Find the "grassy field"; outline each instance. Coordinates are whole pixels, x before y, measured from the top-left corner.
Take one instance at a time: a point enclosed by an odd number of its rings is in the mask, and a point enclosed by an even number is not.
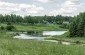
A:
[[[8,38],[9,39],[5,38],[0,38],[0,55],[85,55],[85,46],[75,45],[61,45],[56,43],[46,42],[37,41],[31,40],[23,40]]]
[[[49,31],[53,30],[51,31],[56,30],[54,31],[59,30],[66,30],[68,29],[64,29],[59,27],[61,25],[53,24],[47,24],[49,25],[45,24],[37,24],[33,25],[27,24],[11,24],[15,26],[18,31],[26,31],[30,30],[41,31]],[[5,28],[6,24],[0,24],[0,26],[4,26]]]
[[[0,31],[0,55],[85,55],[85,46],[83,45],[64,45],[55,43],[42,41],[30,40],[25,40],[13,39],[14,34],[10,33],[8,32],[10,31],[7,31],[3,30],[5,31]],[[60,35],[60,40],[62,38],[63,39],[67,38],[67,40],[71,40],[69,39],[73,40],[75,39],[69,38],[66,37],[68,33],[67,33],[65,34],[61,36]],[[22,26],[22,25],[17,26],[19,25],[14,25],[18,28],[17,29],[21,28],[19,29],[22,30]],[[23,28],[27,27],[26,28],[28,27],[25,26],[23,26]],[[3,24],[1,24],[5,26],[7,25]],[[24,30],[25,30],[27,29],[23,29]]]
[[[84,43],[85,45],[85,37],[69,37],[69,32],[67,32],[64,34],[59,36],[55,36],[51,38],[49,38],[47,39],[53,40],[57,40],[61,41],[72,42],[76,43],[77,42]]]
[[[10,31],[1,31],[0,29],[0,38],[11,38],[15,35],[8,32]]]

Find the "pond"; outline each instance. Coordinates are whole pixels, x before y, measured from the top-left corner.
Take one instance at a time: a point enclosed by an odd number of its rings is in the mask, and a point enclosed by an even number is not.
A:
[[[68,31],[43,31],[42,33],[43,37],[39,36],[41,37],[37,36],[33,36],[28,34],[21,34],[13,37],[13,38],[24,39],[28,39],[41,41],[45,41],[58,43],[61,41],[53,40],[45,40],[45,38],[51,38],[53,36],[57,35],[61,35],[65,33],[66,32]],[[66,42],[60,42],[63,44],[70,45],[72,43]],[[46,35],[50,37],[45,37]]]
[[[49,36],[61,35],[65,33],[66,32],[68,31],[43,31],[43,35],[51,35]]]
[[[33,39],[37,40],[35,39],[39,40],[52,37],[53,36],[57,35],[61,35],[65,33],[66,32],[68,31],[44,31],[42,32],[41,33],[41,37],[40,34],[35,35],[35,36],[28,33],[26,35],[25,33],[23,34],[18,35],[13,38],[24,39]],[[34,34],[33,32],[32,34]],[[46,37],[47,36],[49,37]]]
[[[23,39],[28,39],[39,40],[44,40],[46,38],[50,38],[48,37],[44,37],[34,36],[25,34],[21,34],[18,36],[14,36],[14,38]]]

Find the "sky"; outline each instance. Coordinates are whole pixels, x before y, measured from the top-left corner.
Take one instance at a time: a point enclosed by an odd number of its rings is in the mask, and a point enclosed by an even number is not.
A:
[[[85,0],[0,0],[0,14],[4,14],[2,15],[9,14],[14,14],[24,16],[30,15],[33,16],[42,16],[46,15],[53,16],[59,15],[68,16],[73,16],[77,15],[81,12],[84,12],[85,10]]]

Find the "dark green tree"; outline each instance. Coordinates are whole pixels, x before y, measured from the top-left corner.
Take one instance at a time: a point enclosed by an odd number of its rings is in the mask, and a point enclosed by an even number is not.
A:
[[[73,22],[71,22],[69,30],[70,32],[70,37],[83,37],[85,33],[85,12],[83,13],[81,13],[75,17],[74,18]]]

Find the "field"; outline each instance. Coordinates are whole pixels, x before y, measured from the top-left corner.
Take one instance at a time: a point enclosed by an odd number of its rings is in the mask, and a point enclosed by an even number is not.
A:
[[[64,29],[59,27],[61,25],[53,24],[47,24],[49,25],[45,24],[13,24],[11,25],[15,26],[16,30],[21,31],[27,31],[31,30],[40,31],[49,31],[53,30],[51,31],[56,30],[54,31],[59,30],[66,30],[68,29]],[[0,24],[0,26],[4,26],[5,28],[6,24]]]
[[[85,46],[83,45],[64,45],[55,43],[42,41],[30,40],[25,40],[13,39],[14,34],[8,33],[11,31],[7,31],[3,30],[5,31],[0,31],[0,55],[85,55]],[[16,26],[18,30],[26,30],[26,28],[29,30],[28,28],[30,28],[31,31],[31,28],[29,27],[36,27],[34,26],[27,26],[17,25],[13,25]],[[70,38],[65,37],[65,35],[66,37],[68,33],[63,35],[59,38],[65,39],[66,38],[68,39],[66,40],[70,40]],[[47,28],[46,27],[48,26],[44,27],[44,28],[46,28],[47,31],[48,30],[53,27]],[[38,28],[41,27],[42,27],[44,26],[40,26],[38,27],[38,25],[36,29],[39,30]],[[6,26],[5,24],[1,24],[1,25]],[[45,30],[46,29],[42,29],[43,30]],[[71,40],[75,40],[73,39],[71,39]],[[55,39],[57,39],[56,37]]]
[[[29,40],[25,40],[11,39],[1,38],[0,41],[0,55],[85,55],[85,46],[77,45],[61,45],[56,43],[46,42],[37,41]]]

